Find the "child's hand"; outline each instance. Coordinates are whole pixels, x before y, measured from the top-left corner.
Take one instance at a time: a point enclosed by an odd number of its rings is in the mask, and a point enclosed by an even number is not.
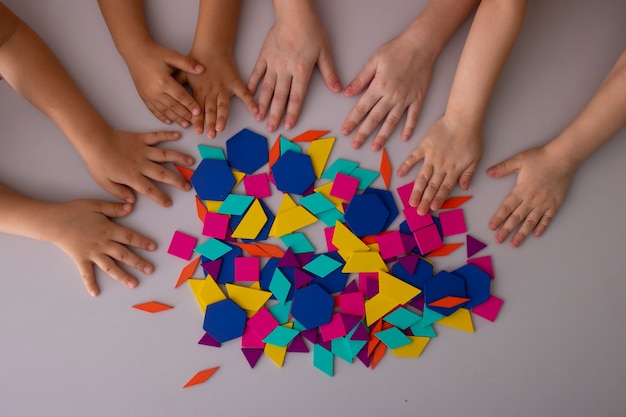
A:
[[[194,129],[197,134],[202,134],[205,125],[207,136],[212,139],[216,137],[217,132],[224,131],[229,113],[231,95],[235,95],[241,99],[253,115],[257,114],[258,108],[254,98],[244,84],[238,71],[233,55],[229,53],[224,55],[202,57],[202,61],[206,62],[205,70],[202,74],[196,75],[184,72],[180,72],[177,77],[177,81],[183,84],[187,83],[191,88],[194,97],[205,111],[198,116],[193,118]]]
[[[546,147],[539,147],[518,154],[507,160],[489,168],[486,173],[493,178],[499,178],[514,172],[518,174],[516,185],[511,192],[504,200],[490,221],[489,226],[491,230],[501,229],[496,233],[495,240],[501,244],[518,226],[521,226],[510,242],[512,246],[518,247],[531,232],[537,237],[541,236],[565,199],[574,173],[574,168],[550,153]]]
[[[423,164],[419,172],[412,191],[409,202],[412,207],[417,207],[417,212],[422,215],[426,214],[429,210],[438,210],[453,189],[457,181],[463,190],[467,190],[478,165],[482,152],[482,139],[480,131],[476,129],[463,127],[454,121],[449,121],[445,115],[438,119],[416,148],[403,163],[398,170],[398,175],[402,177],[406,175],[414,165],[423,160]]]
[[[190,126],[193,116],[200,116],[201,108],[191,95],[175,79],[173,75],[178,70],[194,74],[201,74],[204,69],[201,64],[192,58],[183,55],[173,50],[164,47],[154,42],[145,42],[141,47],[136,49],[131,59],[127,60],[128,67],[137,90],[149,110],[161,121],[168,124],[175,122],[184,128]]]
[[[256,64],[250,76],[247,86],[253,94],[261,84],[261,90],[258,98],[259,110],[257,121],[264,121],[269,108],[269,117],[266,129],[271,133],[277,129],[284,114],[285,116],[284,129],[289,130],[295,125],[300,114],[314,67],[318,65],[322,76],[329,89],[334,92],[340,92],[342,88],[334,66],[329,44],[325,31],[314,16],[304,13],[293,19],[277,19],[267,35]]]
[[[407,141],[413,134],[425,95],[429,85],[433,68],[434,60],[419,47],[415,47],[415,41],[405,35],[391,40],[377,50],[369,59],[361,71],[345,89],[344,94],[351,97],[367,89],[350,112],[342,127],[342,134],[347,135],[351,134],[359,123],[361,124],[352,140],[352,147],[358,150],[378,126],[380,127],[371,146],[374,151],[380,150],[407,111],[407,118],[401,134],[402,140]]]
[[[78,268],[87,290],[94,297],[100,293],[95,278],[93,265],[96,265],[109,276],[130,288],[138,286],[138,280],[120,267],[119,263],[125,264],[145,274],[151,274],[154,268],[151,264],[128,249],[127,246],[153,251],[157,248],[155,242],[131,230],[113,223],[109,218],[124,217],[132,211],[132,205],[128,203],[116,203],[93,200],[78,200],[65,203],[50,204],[47,214],[48,222],[47,239],[55,244],[71,257]]]
[[[131,203],[135,203],[135,196],[132,189],[150,198],[166,208],[172,204],[170,198],[154,184],[154,181],[172,185],[182,190],[188,191],[192,186],[180,175],[172,170],[166,168],[161,164],[169,162],[187,166],[193,165],[194,161],[191,156],[169,149],[160,148],[155,146],[163,142],[176,140],[180,138],[180,134],[176,132],[166,132],[134,133],[116,130],[112,130],[101,139],[93,145],[88,151],[82,154],[89,172],[99,185],[112,195],[124,201]]]

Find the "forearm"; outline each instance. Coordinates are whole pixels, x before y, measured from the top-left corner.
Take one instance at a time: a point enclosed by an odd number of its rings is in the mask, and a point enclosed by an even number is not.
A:
[[[452,36],[479,4],[481,0],[430,0],[415,20],[404,31],[401,35],[411,38],[414,43],[418,44],[428,52],[432,58],[433,62]]]
[[[33,30],[21,21],[13,34],[0,48],[0,71],[11,86],[53,121],[63,132],[81,154],[85,151],[89,144],[111,129],[104,119],[98,114],[81,92],[52,52]]]
[[[479,6],[463,49],[453,82],[445,114],[452,117],[455,121],[473,129],[481,129],[487,108],[498,78],[514,45],[523,23],[526,6],[526,0],[483,0]]]
[[[49,227],[45,225],[51,221],[46,214],[46,209],[50,204],[29,198],[1,184],[0,185],[0,233],[4,233],[46,241],[50,241]]]
[[[548,150],[556,156],[564,159],[567,164],[575,169],[600,147],[626,125],[626,49],[621,55],[589,103],[565,130],[547,146]]]
[[[304,19],[313,19],[317,20],[317,16],[313,0],[272,0],[275,18],[277,22],[281,21],[286,22],[293,22]]]
[[[136,50],[147,42],[152,42],[153,40],[150,34],[145,16],[143,0],[98,0],[101,12],[108,27],[115,45],[122,56],[127,63],[133,56]]]
[[[240,0],[200,0],[197,25],[192,48],[192,53],[197,58],[201,58],[209,54],[220,53],[232,53],[234,46],[240,7]]]

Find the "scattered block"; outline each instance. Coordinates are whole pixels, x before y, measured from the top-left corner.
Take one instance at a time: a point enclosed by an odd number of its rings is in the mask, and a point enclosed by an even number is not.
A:
[[[386,224],[389,213],[385,205],[380,199],[377,194],[361,194],[353,197],[350,202],[344,216],[347,224],[355,235],[361,237],[371,235],[377,235],[383,232]]]
[[[269,156],[267,138],[247,129],[243,129],[225,142],[229,164],[235,169],[248,174],[252,174],[268,162]]]
[[[331,319],[334,305],[334,301],[332,297],[318,285],[312,284],[303,288],[294,291],[291,315],[306,329],[310,329],[318,327],[328,323]]]
[[[214,200],[223,201],[229,194],[232,188],[235,186],[236,182],[230,167],[226,161],[214,159],[203,159],[194,172],[190,180],[198,196],[202,200]]]
[[[193,254],[194,249],[198,239],[194,237],[179,231],[176,231],[173,236],[168,249],[168,253],[188,261],[190,260]]]
[[[196,385],[201,384],[209,380],[213,375],[219,368],[220,366],[200,371],[193,376],[182,388],[187,388]]]
[[[288,193],[303,195],[315,181],[316,177],[310,156],[292,151],[286,151],[276,162],[272,168],[273,176],[278,190]]]
[[[147,312],[151,313],[155,313],[168,310],[173,308],[174,307],[168,305],[153,301],[141,304],[134,305],[133,308]]]
[[[224,300],[208,305],[206,310],[203,328],[206,333],[210,335],[216,340],[221,343],[243,336],[246,319],[246,312],[238,306],[235,302],[229,299]]]

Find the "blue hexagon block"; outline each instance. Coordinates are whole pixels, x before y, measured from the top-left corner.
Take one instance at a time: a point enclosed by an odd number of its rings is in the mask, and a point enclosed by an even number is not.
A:
[[[466,296],[470,300],[464,304],[462,307],[470,309],[488,300],[490,296],[490,288],[491,278],[488,274],[473,264],[467,264],[451,272],[459,276],[465,280]]]
[[[447,296],[466,297],[467,295],[465,283],[465,280],[459,276],[446,271],[440,271],[435,275],[424,283],[424,288],[423,292],[425,304],[432,310],[445,316],[448,316],[457,310],[461,307],[464,307],[464,303],[450,308],[442,307],[429,306],[430,303],[437,301]]]
[[[293,301],[291,311],[291,315],[306,329],[312,329],[330,322],[333,311],[334,303],[334,299],[325,291],[319,285],[312,284],[295,291],[293,297]]]
[[[388,210],[389,214],[387,221],[384,227],[384,230],[388,229],[399,214],[397,206],[391,191],[384,189],[380,189],[368,187],[363,192],[363,194],[376,194],[381,200]]]
[[[199,198],[203,200],[212,200],[223,201],[230,193],[236,182],[229,165],[226,161],[214,159],[203,159],[192,175],[190,180]]]
[[[359,237],[378,234],[385,230],[385,225],[389,216],[389,211],[385,205],[377,194],[360,194],[354,196],[347,207],[344,217],[346,222],[354,234]]]
[[[226,147],[229,164],[232,168],[250,175],[269,162],[269,155],[267,138],[247,129],[243,129],[226,141]]]
[[[287,151],[276,161],[272,167],[272,172],[277,189],[281,191],[300,195],[304,194],[307,190],[314,182],[316,178],[311,159],[309,155],[304,154],[292,151]]]
[[[221,343],[243,336],[245,325],[247,319],[245,311],[239,307],[236,303],[229,299],[226,299],[207,306],[205,316],[203,327],[204,331]]]

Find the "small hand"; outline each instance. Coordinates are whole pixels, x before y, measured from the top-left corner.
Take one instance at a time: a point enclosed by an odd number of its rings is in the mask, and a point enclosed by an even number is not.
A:
[[[209,138],[214,139],[217,133],[225,129],[230,107],[230,100],[232,95],[239,97],[254,116],[258,113],[258,107],[252,95],[244,84],[238,72],[233,54],[202,57],[201,61],[206,62],[205,71],[201,74],[195,75],[184,72],[180,72],[177,77],[177,81],[183,84],[187,83],[190,87],[194,97],[205,111],[198,116],[193,118],[194,131],[198,134],[202,134],[206,124],[206,133]]]
[[[264,121],[269,108],[269,116],[266,129],[270,132],[276,131],[284,114],[284,127],[287,131],[294,126],[301,112],[308,86],[314,67],[318,65],[322,76],[328,88],[334,92],[340,92],[342,88],[334,66],[329,44],[325,31],[315,17],[301,16],[303,18],[296,21],[287,19],[277,20],[268,33],[255,66],[250,76],[247,86],[250,91],[255,93],[263,78],[263,82],[258,100],[259,110],[256,121]]]
[[[367,89],[350,112],[342,127],[342,134],[347,135],[351,134],[359,123],[361,123],[352,141],[353,148],[358,149],[379,125],[380,127],[372,144],[373,151],[380,150],[401,120],[406,111],[407,117],[401,135],[403,141],[407,141],[413,134],[425,95],[429,85],[433,69],[434,60],[426,54],[409,38],[401,36],[386,43],[373,54],[360,72],[346,88],[344,94],[351,97]]]
[[[556,157],[549,153],[546,147],[539,147],[518,154],[507,160],[489,168],[486,173],[493,178],[499,178],[514,172],[518,174],[516,185],[511,192],[504,200],[490,221],[489,226],[492,231],[500,228],[496,234],[495,238],[498,243],[504,242],[511,233],[519,226],[517,233],[510,240],[511,246],[518,247],[531,232],[536,237],[541,236],[565,199],[572,179],[574,169]]]
[[[77,200],[66,203],[52,204],[49,213],[50,223],[52,228],[50,240],[70,256],[77,266],[88,292],[94,297],[99,294],[99,288],[96,282],[93,265],[96,265],[109,276],[130,288],[135,288],[138,284],[137,279],[120,267],[119,263],[125,264],[145,274],[151,274],[155,268],[149,263],[127,248],[129,246],[153,252],[156,248],[155,242],[133,231],[112,222],[110,218],[122,217],[128,215],[132,210],[133,206],[128,203],[116,203],[93,200]]]
[[[402,177],[406,175],[414,165],[423,160],[423,164],[419,172],[412,191],[409,202],[412,207],[417,207],[417,212],[421,215],[425,215],[429,210],[438,210],[453,189],[457,181],[463,190],[467,190],[478,165],[482,152],[482,138],[479,130],[463,127],[454,122],[447,119],[445,115],[438,119],[416,148],[403,163],[398,170],[398,175]]]
[[[162,142],[178,140],[181,134],[174,132],[134,133],[116,130],[112,130],[101,141],[96,143],[83,157],[91,175],[101,187],[114,196],[124,201],[135,203],[135,197],[133,189],[142,194],[147,196],[164,207],[169,207],[172,203],[169,197],[155,185],[153,181],[169,184],[186,191],[191,190],[191,185],[180,175],[172,170],[166,168],[161,164],[169,162],[187,166],[193,165],[194,161],[192,157],[177,151],[156,147]]]
[[[133,59],[128,61],[128,67],[137,90],[140,96],[150,111],[161,121],[168,124],[175,122],[185,129],[190,125],[192,117],[200,115],[201,109],[199,105],[189,93],[174,78],[173,74],[179,70],[194,74],[201,74],[204,70],[203,66],[195,60],[170,49],[164,47],[154,42],[144,44],[133,54]]]

